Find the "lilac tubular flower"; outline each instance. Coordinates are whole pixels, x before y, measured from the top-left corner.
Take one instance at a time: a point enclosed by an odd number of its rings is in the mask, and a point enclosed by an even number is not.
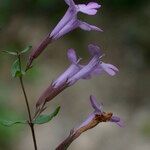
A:
[[[43,102],[47,101],[47,102],[54,98],[56,96],[66,88],[76,83],[78,80],[83,79],[88,79],[93,75],[99,75],[104,71],[110,75],[115,75],[118,70],[116,67],[110,64],[106,64],[100,61],[100,59],[102,56],[102,54],[99,47],[95,45],[90,44],[88,47],[89,52],[91,56],[91,58],[89,62],[85,65],[83,65],[79,64],[80,59],[78,59],[76,54],[74,50],[73,49],[69,49],[67,54],[68,56],[68,58],[71,63],[71,64],[66,71],[57,78],[45,91],[40,97],[37,103],[37,106],[41,105]]]
[[[102,104],[98,104],[95,97],[92,95],[91,94],[90,99],[91,105],[94,110],[88,117],[76,130],[78,130],[87,126],[91,128],[92,128],[101,122],[112,122],[116,124],[121,127],[123,127],[123,121],[118,117],[113,115],[113,113],[107,113],[102,110]],[[98,120],[96,121],[93,120]],[[90,125],[92,126],[89,126]]]
[[[85,22],[78,20],[77,17],[78,12],[81,12],[90,15],[94,15],[97,13],[97,9],[98,9],[102,6],[97,3],[93,2],[88,3],[87,5],[83,4],[80,4],[76,5],[73,0],[65,0],[65,1],[69,6],[68,10],[67,11],[64,16],[56,26],[51,33],[48,33],[48,34],[37,47],[33,50],[29,56],[29,60],[28,61],[26,70],[28,70],[31,66],[34,59],[35,59],[42,53],[49,43],[50,43],[54,40],[56,40],[63,36],[69,32],[79,27],[80,28],[87,31],[95,30],[98,31],[102,31],[101,29],[93,25],[91,25]]]
[[[90,62],[86,65],[82,67],[82,69],[69,79],[68,80],[69,85],[71,85],[78,81],[80,79],[89,79],[93,76],[91,75],[99,75],[103,72],[105,72],[110,75],[113,76],[119,71],[115,66],[111,64],[107,64],[99,60],[103,56],[101,52],[99,47],[95,45],[90,44],[88,47],[89,53],[91,54],[92,58]]]
[[[52,99],[62,91],[69,86],[73,85],[75,82],[84,76],[89,73],[89,75],[94,68],[98,65],[99,61],[100,50],[99,52],[93,52],[92,58],[93,57],[90,62],[86,65],[84,66],[79,64],[80,59],[78,59],[76,54],[74,50],[73,49],[69,49],[67,54],[68,58],[71,63],[71,64],[66,71],[57,78],[43,93],[38,100],[36,106],[38,107],[43,103],[46,101],[50,101]],[[95,51],[95,49],[92,50]],[[81,72],[79,71],[82,70]]]
[[[80,59],[78,59],[76,53],[73,49],[69,49],[67,53],[68,60],[72,63],[71,64],[66,71],[57,78],[43,93],[38,100],[36,105],[37,107],[46,101],[49,101],[50,100],[57,95],[68,86],[66,83],[69,78],[75,74],[81,69],[81,65],[79,65],[79,63]]]
[[[74,140],[78,138],[81,134],[88,130],[93,128],[99,124],[99,123],[106,122],[112,122],[116,124],[121,127],[123,127],[123,124],[122,120],[118,117],[114,116],[113,113],[109,112],[104,112],[102,109],[102,104],[98,104],[95,97],[91,95],[90,98],[91,105],[94,110],[80,126],[72,130],[71,129],[70,135],[55,149],[58,150],[66,150]]]
[[[54,81],[53,84],[54,88],[56,88],[63,83],[64,83],[71,77],[75,74],[81,69],[81,65],[79,65],[79,63],[80,59],[78,59],[76,53],[73,49],[69,49],[67,53],[68,59],[71,63],[70,67],[62,74],[57,78],[58,79]]]
[[[69,6],[69,7],[65,15],[64,16],[53,30],[50,35],[50,39],[51,37],[54,41],[55,40],[61,37],[67,33],[79,27],[80,28],[87,31],[95,30],[98,31],[102,31],[101,29],[93,25],[88,24],[77,19],[77,15],[79,11],[80,12],[90,15],[95,15],[97,13],[97,9],[98,9],[102,6],[97,3],[93,2],[88,3],[87,5],[83,4],[80,4],[76,5],[73,0],[65,0],[65,1]]]
[[[96,68],[100,61],[99,58],[100,57],[94,56],[88,64],[84,66],[83,67],[82,69],[69,79],[67,80],[69,81],[67,81],[69,85],[72,85],[80,79],[84,79],[86,75],[87,77],[90,73],[91,75],[91,71],[92,73]]]

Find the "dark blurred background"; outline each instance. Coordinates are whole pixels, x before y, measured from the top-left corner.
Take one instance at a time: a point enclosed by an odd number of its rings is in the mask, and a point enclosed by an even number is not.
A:
[[[105,31],[102,33],[92,32],[88,32],[78,29],[69,34],[48,46],[46,49],[34,63],[34,68],[25,76],[26,86],[32,110],[33,110],[37,99],[44,89],[62,72],[69,66],[65,51],[69,48],[74,48],[82,58],[88,59],[87,48],[88,43],[92,43],[100,45],[106,55],[103,60],[118,66],[120,73],[113,78],[105,74],[86,81],[81,81],[72,87],[66,90],[58,96],[50,103],[47,111],[50,112],[54,110],[56,106],[61,105],[61,113],[51,122],[42,126],[37,126],[36,130],[39,149],[42,150],[54,149],[60,142],[65,137],[69,134],[70,129],[80,124],[91,111],[89,104],[89,95],[92,94],[96,96],[98,100],[103,102],[105,111],[111,111],[120,116],[125,121],[125,127],[121,129],[110,123],[103,123],[92,130],[85,133],[71,145],[70,150],[75,150],[79,149],[86,150],[127,150],[149,150],[150,148],[150,93],[150,68],[149,70],[150,61],[150,1],[146,0],[96,0],[103,6],[96,16],[78,15],[83,20],[100,27]],[[0,50],[8,50],[12,51],[21,50],[29,45],[36,46],[49,31],[51,31],[63,15],[68,7],[63,0],[0,0]],[[0,118],[12,119],[27,118],[24,101],[18,80],[11,77],[10,72],[10,68],[14,58],[0,52]],[[0,126],[0,150],[20,150],[33,149],[31,135],[28,127],[21,125],[17,125],[10,128]],[[90,0],[76,0],[77,3],[88,2]],[[24,60],[27,60],[27,55],[25,55]]]

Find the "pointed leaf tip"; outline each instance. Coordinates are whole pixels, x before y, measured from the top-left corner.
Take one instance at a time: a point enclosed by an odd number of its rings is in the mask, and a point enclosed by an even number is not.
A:
[[[23,54],[29,51],[32,47],[33,46],[27,46],[25,49],[20,52],[20,54]]]
[[[36,124],[42,124],[46,123],[50,121],[56,116],[58,115],[56,114],[58,114],[60,110],[60,106],[56,108],[54,112],[48,115],[41,115],[34,120],[33,123]]]
[[[19,120],[15,121],[7,120],[0,120],[0,124],[4,126],[8,127],[12,126],[16,124],[27,124],[27,121],[25,120]]]
[[[17,56],[17,52],[10,51],[2,50],[2,52],[7,54]]]

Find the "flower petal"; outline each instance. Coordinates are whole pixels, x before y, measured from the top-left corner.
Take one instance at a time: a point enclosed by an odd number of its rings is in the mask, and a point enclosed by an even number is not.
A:
[[[69,49],[67,53],[68,58],[71,63],[77,63],[77,57],[76,53],[74,49]]]
[[[101,7],[101,5],[98,5],[100,4],[93,2],[89,2],[91,3],[86,4],[88,5],[82,4],[77,5],[80,12],[90,15],[95,15],[97,13],[97,9]]]
[[[95,2],[90,2],[86,5],[90,8],[93,9],[97,9],[101,7],[101,5]]]
[[[100,62],[99,58],[95,56],[96,57],[91,58],[93,59],[79,71],[73,76],[68,80],[68,84],[71,85],[73,84],[80,79],[82,79],[90,75],[93,70],[95,70],[95,69],[99,63]]]
[[[117,124],[118,126],[123,127],[124,125],[123,121],[118,117],[116,116],[112,116],[110,122],[113,122]]]
[[[115,66],[111,64],[107,64],[107,66],[117,72],[119,72],[119,69]]]
[[[91,25],[85,22],[80,21],[79,27],[84,30],[89,31],[93,30],[97,31],[101,31],[101,32],[103,31],[99,28],[93,25]]]
[[[96,75],[100,75],[103,71],[102,67],[98,67],[101,65],[98,65],[91,73],[86,76],[85,76],[81,79],[88,79],[92,77],[94,75],[95,76]]]
[[[111,64],[107,64],[102,62],[101,64],[100,64],[104,71],[106,71],[109,75],[114,76],[116,73],[117,72],[119,71],[115,66]]]
[[[79,65],[77,64],[71,64],[73,65],[69,65],[71,66],[62,74],[57,78],[58,79],[54,81],[53,84],[54,88],[56,88],[60,85],[65,82],[67,82],[67,80],[75,74],[81,69]]]
[[[87,118],[80,126],[75,129],[76,130],[77,130],[87,125],[95,118],[95,114],[93,113],[91,113]]]
[[[54,40],[55,38],[55,40],[63,36],[71,31],[75,29],[79,26],[79,22],[76,17],[77,16],[73,17],[69,22],[66,22],[68,23],[64,25],[66,26],[63,26],[59,32],[53,37]]]
[[[102,103],[101,105],[97,103],[95,96],[91,95],[90,98],[91,105],[95,111],[96,114],[97,112],[101,114],[102,112]]]
[[[75,16],[76,18],[77,10],[76,12],[76,8],[73,7],[69,7],[63,18],[62,18],[53,30],[50,35],[50,39],[51,38],[55,39],[56,37],[56,35],[58,35],[61,29],[62,30]]]
[[[89,44],[88,46],[88,50],[91,56],[93,56],[98,55],[98,56],[102,55],[102,53],[100,49],[100,47],[98,47],[98,46],[93,44]]]
[[[75,5],[74,1],[72,0],[65,0],[66,3],[70,6]]]

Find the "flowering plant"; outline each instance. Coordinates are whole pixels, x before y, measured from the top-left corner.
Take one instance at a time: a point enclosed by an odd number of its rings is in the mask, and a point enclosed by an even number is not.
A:
[[[1,120],[0,123],[6,126],[11,126],[18,123],[23,124],[28,124],[30,127],[32,135],[34,145],[34,149],[36,150],[38,149],[34,127],[34,126],[38,124],[43,124],[51,121],[58,113],[61,107],[57,107],[53,113],[49,114],[43,114],[47,107],[48,102],[52,100],[64,90],[73,85],[81,79],[89,79],[94,76],[99,75],[103,73],[107,73],[108,75],[113,76],[119,71],[118,68],[113,65],[108,63],[104,63],[102,60],[103,54],[100,47],[96,45],[92,44],[88,44],[88,51],[90,56],[90,60],[85,64],[81,63],[81,58],[77,56],[76,51],[72,48],[67,51],[67,56],[70,63],[69,67],[60,75],[56,79],[50,83],[49,87],[47,87],[45,91],[42,92],[38,99],[36,103],[35,109],[35,113],[31,114],[29,102],[26,92],[23,78],[27,71],[32,68],[33,61],[42,53],[49,44],[61,38],[68,33],[77,28],[81,28],[82,30],[91,31],[93,30],[98,31],[103,31],[94,25],[89,24],[78,19],[77,14],[81,12],[88,15],[95,15],[101,6],[95,2],[91,2],[87,4],[75,4],[73,0],[65,0],[66,4],[68,5],[68,9],[63,17],[52,31],[47,34],[47,35],[40,43],[37,47],[33,49],[29,56],[27,61],[27,65],[25,69],[23,69],[22,64],[22,55],[31,49],[32,47],[30,46],[20,52],[16,52],[4,51],[6,53],[12,55],[16,57],[16,59],[12,66],[12,77],[18,77],[20,82],[21,87],[25,100],[28,114],[29,118],[24,121],[11,121]],[[73,141],[77,138],[84,132],[88,130],[93,128],[100,123],[105,122],[112,122],[116,124],[121,127],[123,126],[122,120],[118,117],[113,115],[113,113],[109,112],[104,112],[102,109],[102,104],[98,104],[95,97],[91,95],[90,100],[93,111],[82,124],[71,130],[69,136],[61,143],[57,146],[56,150],[66,150]]]

